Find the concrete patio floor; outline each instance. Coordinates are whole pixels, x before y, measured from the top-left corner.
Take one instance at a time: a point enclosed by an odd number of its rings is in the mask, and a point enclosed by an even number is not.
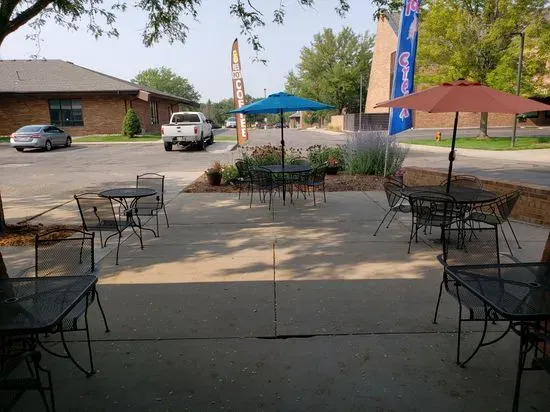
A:
[[[393,222],[389,229],[382,228],[376,238],[372,235],[387,206],[383,192],[344,192],[327,194],[328,201],[313,207],[313,201],[301,199],[285,207],[277,197],[273,213],[256,201],[250,210],[246,196],[238,200],[236,194],[177,194],[167,205],[170,229],[161,224],[160,239],[145,233],[143,251],[134,235],[121,244],[119,266],[115,265],[112,247],[100,252],[98,288],[112,331],[105,334],[96,305],[89,310],[97,375],[87,378],[66,360],[45,356],[42,364],[52,370],[58,411],[223,411],[511,411],[519,340],[513,333],[497,344],[482,349],[465,369],[455,365],[457,302],[444,294],[438,324],[431,323],[442,271],[435,258],[441,247],[429,239],[438,235],[423,237],[407,255],[409,224],[407,216]],[[550,377],[542,371],[524,373],[520,405],[521,411],[546,411],[550,409]],[[539,260],[549,229],[513,222],[523,249],[512,248],[515,256],[524,261]],[[9,270],[32,264],[32,254],[5,252]],[[29,391],[21,400],[16,411],[42,410],[39,396]],[[464,355],[476,343],[481,325],[471,325],[464,339]],[[79,358],[85,359],[86,349],[82,335],[70,334],[72,348]],[[503,329],[503,325],[494,325],[491,334]],[[53,336],[50,345],[58,346]]]

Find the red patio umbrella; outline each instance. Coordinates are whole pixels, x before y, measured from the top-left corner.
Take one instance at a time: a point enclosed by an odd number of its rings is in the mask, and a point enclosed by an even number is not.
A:
[[[425,111],[430,113],[455,112],[453,135],[449,157],[449,167],[447,185],[447,193],[450,189],[452,167],[455,156],[455,146],[459,112],[483,112],[515,114],[536,111],[550,111],[550,105],[531,100],[512,94],[499,91],[472,81],[460,80],[451,83],[446,83],[394,99],[378,103],[374,107],[394,107]]]

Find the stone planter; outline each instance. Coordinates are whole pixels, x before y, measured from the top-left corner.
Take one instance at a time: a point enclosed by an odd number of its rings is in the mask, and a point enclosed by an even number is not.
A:
[[[327,175],[336,175],[338,171],[338,167],[336,166],[327,166],[325,169]]]
[[[218,172],[209,173],[207,172],[206,174],[208,183],[213,186],[219,186],[221,185],[222,177],[222,173]]]

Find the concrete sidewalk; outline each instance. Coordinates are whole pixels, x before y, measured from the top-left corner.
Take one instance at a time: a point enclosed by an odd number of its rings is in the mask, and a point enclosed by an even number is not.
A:
[[[160,239],[146,234],[142,251],[133,235],[121,246],[119,266],[115,265],[112,251],[101,260],[99,290],[112,332],[104,333],[97,306],[90,311],[94,355],[98,373],[87,379],[66,360],[45,356],[42,363],[53,371],[58,410],[207,411],[235,410],[294,411],[479,411],[510,410],[517,362],[518,339],[513,333],[497,344],[482,350],[465,370],[455,365],[457,303],[447,295],[443,296],[438,325],[431,323],[441,276],[441,267],[435,259],[440,247],[424,237],[407,255],[409,223],[405,217],[372,237],[387,204],[383,192],[344,192],[327,194],[328,201],[313,207],[313,201],[302,199],[284,207],[276,196],[273,211],[255,201],[251,209],[245,195],[240,201],[235,194],[178,194],[167,206],[170,228],[162,226]],[[549,377],[544,372],[526,372],[522,383],[521,410],[549,410]],[[521,260],[538,260],[549,229],[517,223],[513,224],[524,249],[513,251]],[[25,411],[40,408],[39,395],[28,392],[15,409]],[[81,336],[73,336],[71,347],[84,360],[87,351]],[[463,350],[468,353],[480,335],[466,332]],[[503,325],[492,326],[490,334],[502,329]],[[469,330],[479,330],[480,325],[474,325]]]

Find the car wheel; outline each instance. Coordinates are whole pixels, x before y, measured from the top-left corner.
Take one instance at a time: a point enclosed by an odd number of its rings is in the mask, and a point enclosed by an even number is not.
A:
[[[165,151],[172,151],[172,143],[166,142],[165,141],[164,146]]]
[[[19,152],[23,152],[24,150],[24,148],[17,148],[15,149]]]
[[[69,135],[66,140],[65,147],[70,147],[72,144],[72,139]]]
[[[47,140],[44,147],[45,151],[49,151],[48,152],[52,150],[52,143],[48,140]]]

